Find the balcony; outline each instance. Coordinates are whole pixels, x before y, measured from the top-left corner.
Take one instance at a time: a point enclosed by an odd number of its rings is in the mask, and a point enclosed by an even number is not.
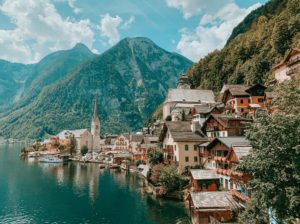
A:
[[[168,154],[169,155],[173,155],[174,153],[174,149],[172,145],[167,145],[166,148],[163,149],[163,152]]]

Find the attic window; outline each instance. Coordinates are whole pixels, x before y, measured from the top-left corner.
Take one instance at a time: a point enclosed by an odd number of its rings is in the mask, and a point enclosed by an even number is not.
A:
[[[183,98],[182,101],[186,101],[187,100]]]

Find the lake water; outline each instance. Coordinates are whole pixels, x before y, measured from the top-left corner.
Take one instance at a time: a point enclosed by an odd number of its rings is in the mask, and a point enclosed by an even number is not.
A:
[[[188,219],[186,211],[183,204],[178,202],[156,199],[151,196],[144,194],[142,190],[143,180],[136,175],[123,172],[104,170],[100,170],[96,164],[91,164],[69,163],[65,165],[59,164],[45,164],[39,163],[33,160],[21,160],[18,155],[20,151],[21,146],[17,145],[0,145],[0,223],[39,223],[86,223],[109,224],[163,224],[188,223]]]

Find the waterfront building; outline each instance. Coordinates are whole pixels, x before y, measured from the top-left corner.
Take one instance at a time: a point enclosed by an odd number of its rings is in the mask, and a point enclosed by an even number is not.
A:
[[[251,86],[247,85],[240,84],[238,85],[224,85],[221,91],[222,98],[222,102],[225,104],[225,108],[226,112],[243,116],[253,116],[256,110],[260,108],[265,108],[265,91],[266,87],[260,84],[256,84]]]
[[[215,104],[215,98],[214,94],[212,90],[204,90],[190,89],[190,85],[187,77],[184,73],[180,78],[177,85],[177,89],[169,89],[168,93],[165,100],[163,104],[163,119],[166,120],[170,115],[172,118],[172,120],[182,120],[182,116],[183,112],[187,114],[193,109],[195,105],[208,104]]]
[[[217,114],[211,114],[205,121],[202,126],[201,131],[207,136],[211,138],[216,137],[220,137],[239,136],[243,136],[245,130],[252,121],[252,119],[231,115]]]
[[[130,135],[128,134],[122,134],[118,136],[114,142],[113,150],[124,151],[129,151],[130,139]]]
[[[76,141],[76,145],[75,148],[78,154],[79,152],[80,154],[80,150],[83,146],[87,146],[90,151],[92,151],[93,143],[93,137],[89,130],[87,129],[77,129],[75,130],[64,130],[60,132],[57,136],[61,141],[69,141],[72,136],[74,137]]]
[[[194,166],[199,165],[199,160],[198,145],[207,141],[208,139],[197,132],[192,132],[190,122],[185,121],[169,122],[166,122],[160,134],[159,140],[163,143],[162,144],[164,155],[164,162],[167,164],[176,164],[180,172],[184,172],[187,169]]]
[[[276,82],[280,83],[286,80],[290,80],[296,73],[296,72],[299,68],[300,62],[300,49],[298,48],[295,48],[291,49],[287,56],[278,64],[273,67],[272,69]]]
[[[192,191],[200,192],[203,191],[217,191],[219,190],[220,182],[220,177],[214,170],[202,169],[191,169],[189,173],[190,178],[191,190]]]
[[[188,197],[189,205],[191,213],[191,220],[193,224],[200,224],[219,223],[219,221],[226,222],[231,221],[235,216],[241,208],[238,202],[235,201],[232,195],[229,191],[213,191],[209,192],[190,192]]]
[[[228,137],[226,138],[216,138],[206,146],[207,150],[210,151],[211,159],[211,165],[221,177],[221,186],[227,190],[231,190],[234,195],[238,199],[244,204],[251,195],[251,189],[247,184],[250,178],[249,175],[231,170],[239,163],[251,152],[252,148],[248,140],[244,137]]]

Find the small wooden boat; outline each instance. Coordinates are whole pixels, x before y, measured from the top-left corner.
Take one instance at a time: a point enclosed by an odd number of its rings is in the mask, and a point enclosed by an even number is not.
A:
[[[48,157],[43,157],[39,158],[39,162],[46,163],[62,163],[65,161],[61,158],[55,157],[46,156]]]

